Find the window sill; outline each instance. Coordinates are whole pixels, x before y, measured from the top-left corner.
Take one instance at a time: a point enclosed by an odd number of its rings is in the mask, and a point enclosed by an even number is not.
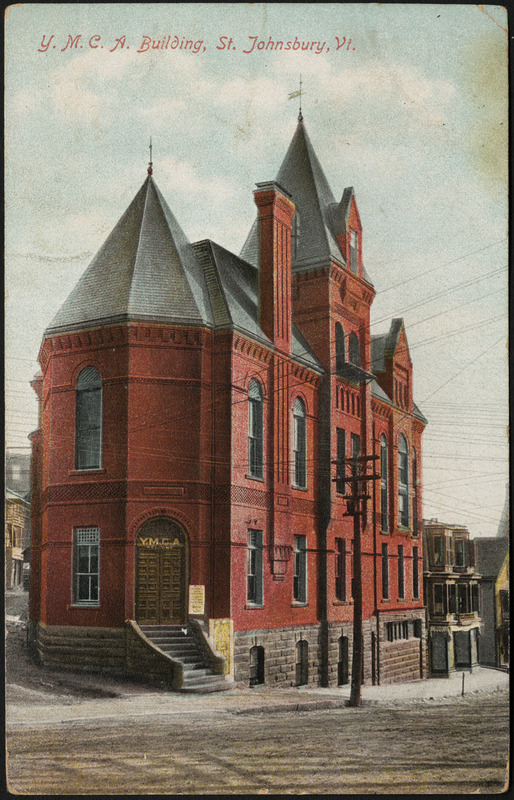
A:
[[[308,602],[294,601],[291,603],[291,607],[294,608],[304,608],[308,606]]]
[[[96,609],[100,608],[100,603],[89,603],[83,602],[85,603],[73,603],[67,606],[67,610],[80,609]]]
[[[388,597],[383,597],[380,602],[383,603],[388,603],[390,602],[390,598]]]
[[[337,601],[333,601],[332,605],[335,606],[350,606],[354,604],[354,600],[335,600]]]
[[[99,474],[106,473],[106,468],[86,468],[84,469],[74,469],[69,471],[69,476],[73,476],[75,475],[79,476],[85,474]]]
[[[246,603],[244,607],[245,610],[257,610],[262,609],[264,608],[264,604]]]
[[[390,532],[387,530],[380,530],[380,534],[383,535],[390,535]]]
[[[256,481],[262,483],[266,482],[265,481],[264,477],[261,477],[249,474],[245,474],[245,478],[249,480]]]
[[[398,597],[397,600],[397,602],[402,603],[406,601],[405,598],[406,597]]]
[[[292,484],[292,489],[299,490],[297,491],[307,492],[308,490],[309,489],[305,486],[306,487],[299,486],[295,484]]]

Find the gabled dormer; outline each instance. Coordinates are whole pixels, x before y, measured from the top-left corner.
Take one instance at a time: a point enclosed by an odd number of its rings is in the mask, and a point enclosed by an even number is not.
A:
[[[372,337],[371,346],[371,369],[379,385],[398,409],[411,413],[413,409],[412,374],[412,364],[403,319],[397,318],[392,320],[390,331],[386,334]]]

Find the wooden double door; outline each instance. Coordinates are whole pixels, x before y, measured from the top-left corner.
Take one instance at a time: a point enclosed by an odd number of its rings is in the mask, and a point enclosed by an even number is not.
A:
[[[148,520],[139,530],[136,541],[136,620],[142,624],[180,624],[187,621],[187,613],[186,598],[188,582],[188,565],[189,559],[187,535],[181,525],[173,520],[165,518]]]

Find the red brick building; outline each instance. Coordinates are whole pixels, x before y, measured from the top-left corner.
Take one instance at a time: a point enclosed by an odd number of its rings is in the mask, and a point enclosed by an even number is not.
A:
[[[370,337],[370,311],[375,292],[362,260],[365,239],[353,189],[345,189],[340,202],[335,200],[300,117],[297,130],[275,181],[256,185],[257,218],[239,257],[208,240],[190,244],[154,182],[151,166],[144,184],[45,333],[40,353],[41,373],[33,382],[40,401],[40,424],[33,436],[34,479],[31,608],[31,642],[44,662],[156,675],[181,688],[206,685],[208,673],[225,673],[250,683],[335,685],[347,681],[352,650],[352,517],[345,516],[347,484],[333,462],[361,454],[379,456],[380,473],[362,531],[364,681],[404,681],[423,675],[425,631],[422,585],[421,435],[426,421],[413,402],[412,366],[402,320],[393,320],[388,336]]]

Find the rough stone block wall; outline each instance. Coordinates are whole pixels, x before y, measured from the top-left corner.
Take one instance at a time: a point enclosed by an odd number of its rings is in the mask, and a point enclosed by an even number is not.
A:
[[[407,682],[427,677],[427,654],[426,629],[424,615],[418,611],[396,613],[380,615],[380,684]],[[387,632],[387,623],[403,623],[404,621],[409,623],[409,638],[388,641]],[[421,637],[414,636],[411,624],[418,620],[421,627]]]
[[[319,625],[312,625],[300,628],[296,627],[266,630],[235,632],[234,637],[234,681],[248,684],[250,676],[250,649],[255,645],[263,647],[265,655],[264,668],[264,683],[269,686],[286,687],[296,685],[296,643],[301,639],[308,642],[308,685],[317,686],[320,682]]]
[[[37,625],[34,645],[37,656],[41,663],[48,666],[78,670],[97,671],[105,671],[117,673],[125,673],[126,663],[126,654],[125,633],[124,629],[108,628],[94,628],[67,626],[53,626]]]
[[[339,663],[340,647],[339,643],[340,637],[347,637],[348,641],[348,683],[351,683],[353,652],[353,622],[330,624],[329,629],[329,652],[328,657],[329,687],[339,686]],[[376,624],[375,619],[363,621],[363,638],[364,642],[363,655],[364,666],[363,670],[364,684],[371,684],[376,681],[377,669],[373,668],[372,633],[376,633]]]

